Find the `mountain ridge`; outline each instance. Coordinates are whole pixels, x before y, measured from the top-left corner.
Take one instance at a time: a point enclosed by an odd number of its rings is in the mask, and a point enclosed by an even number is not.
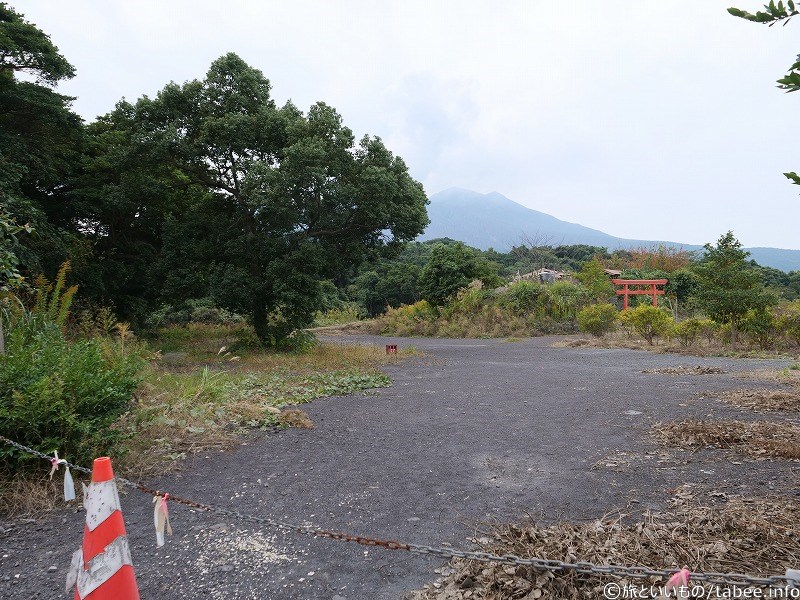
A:
[[[484,250],[491,247],[499,251],[508,251],[513,246],[525,242],[531,242],[537,245],[584,244],[605,247],[610,251],[640,247],[663,245],[694,251],[702,249],[701,245],[680,243],[666,240],[649,240],[622,238],[592,228],[562,220],[543,212],[526,207],[495,191],[484,194],[463,188],[453,187],[429,196],[428,212],[431,223],[417,239],[421,241],[443,237],[448,237]],[[787,271],[800,270],[800,250],[765,247],[745,248],[759,264]]]

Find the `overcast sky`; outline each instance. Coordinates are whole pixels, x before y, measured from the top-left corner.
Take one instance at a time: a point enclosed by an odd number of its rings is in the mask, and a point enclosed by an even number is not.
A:
[[[800,20],[771,28],[730,17],[725,10],[730,4],[754,12],[764,0],[606,1],[347,1],[207,1],[11,0],[10,4],[43,29],[77,69],[77,77],[58,89],[77,98],[74,107],[87,121],[109,111],[122,96],[129,100],[156,93],[167,83],[202,78],[214,59],[232,50],[269,77],[278,103],[290,99],[304,110],[319,99],[335,106],[358,137],[365,133],[381,136],[390,149],[404,158],[429,195],[454,185],[482,192],[497,191],[529,207],[621,237],[705,244],[730,228],[745,245],[800,249],[800,186],[793,186],[780,173],[800,169],[800,94],[785,94],[774,86],[800,51]]]

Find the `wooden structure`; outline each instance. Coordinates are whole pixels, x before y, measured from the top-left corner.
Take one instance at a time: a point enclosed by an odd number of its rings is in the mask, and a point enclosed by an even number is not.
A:
[[[616,291],[616,294],[623,296],[623,310],[627,310],[629,306],[629,296],[634,295],[650,295],[652,298],[652,306],[658,306],[657,297],[665,294],[663,287],[668,283],[668,279],[636,280],[612,279],[612,283],[622,287]]]

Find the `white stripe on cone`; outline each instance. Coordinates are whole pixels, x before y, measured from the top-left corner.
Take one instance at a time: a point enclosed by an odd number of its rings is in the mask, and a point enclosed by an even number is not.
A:
[[[133,565],[126,536],[118,536],[99,554],[90,560],[87,569],[84,563],[82,549],[77,550],[73,555],[71,566],[67,575],[66,588],[67,592],[77,585],[78,598],[84,598],[106,582],[125,565]],[[84,507],[86,511],[86,524],[90,532],[93,531],[121,507],[115,479],[102,482],[93,482],[89,486],[83,485],[84,497]]]
[[[66,588],[67,594],[76,584],[79,598],[84,598],[101,586],[125,565],[132,565],[130,550],[126,536],[118,536],[105,549],[103,553],[99,554],[89,561],[88,569],[85,568],[82,549],[77,550],[73,555],[70,570],[67,577]]]

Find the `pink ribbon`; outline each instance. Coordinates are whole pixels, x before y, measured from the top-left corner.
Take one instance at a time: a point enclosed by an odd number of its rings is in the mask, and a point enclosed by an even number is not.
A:
[[[690,571],[686,568],[683,568],[674,574],[668,581],[666,587],[666,591],[678,591],[682,588],[684,588],[688,585],[691,575]]]
[[[54,474],[58,469],[60,464],[65,464],[68,462],[63,459],[59,459],[57,452],[58,451],[54,451],[54,457],[50,459],[51,467],[49,475],[51,481]]]

